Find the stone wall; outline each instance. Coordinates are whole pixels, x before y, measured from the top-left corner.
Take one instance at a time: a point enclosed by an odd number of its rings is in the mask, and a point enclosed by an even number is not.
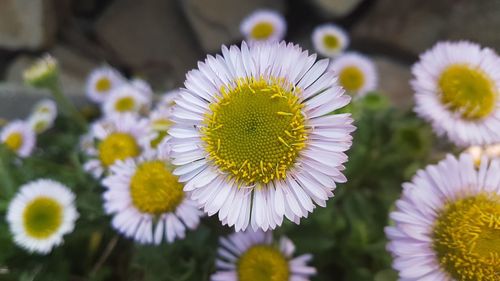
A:
[[[37,93],[21,85],[21,72],[36,57],[46,52],[53,54],[60,61],[63,73],[62,80],[64,91],[79,101],[83,101],[83,85],[86,74],[93,68],[104,62],[108,63],[130,76],[140,76],[151,82],[155,90],[159,92],[181,86],[186,72],[208,53],[218,52],[221,44],[231,44],[240,42],[239,22],[247,14],[258,8],[270,8],[283,12],[289,25],[287,40],[301,44],[305,48],[311,48],[310,33],[317,24],[333,21],[345,27],[351,34],[353,43],[351,49],[362,51],[372,56],[379,67],[381,79],[380,88],[400,106],[411,106],[411,93],[407,82],[410,77],[409,67],[417,58],[419,53],[433,45],[436,41],[446,39],[470,39],[499,50],[500,0],[437,0],[433,1],[409,0],[185,0],[1,0],[0,5],[0,82],[0,117],[13,117],[21,114],[29,101],[36,99]]]

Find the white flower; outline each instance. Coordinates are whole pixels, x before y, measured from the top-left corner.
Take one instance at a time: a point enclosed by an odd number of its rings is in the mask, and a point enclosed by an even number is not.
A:
[[[148,111],[151,103],[151,95],[148,94],[136,87],[128,84],[124,84],[111,92],[109,98],[104,102],[103,107],[103,111],[107,116],[118,115],[128,113],[132,113],[136,114]]]
[[[25,82],[36,87],[39,86],[44,86],[53,84],[58,74],[58,64],[56,59],[49,54],[45,54],[44,56],[38,59],[28,68],[23,72],[23,78]]]
[[[112,91],[120,86],[126,82],[119,72],[112,68],[107,66],[103,66],[93,70],[87,79],[86,86],[86,93],[89,99],[94,102],[99,103],[103,103],[109,96]]]
[[[0,135],[0,139],[3,144],[7,146],[10,150],[14,151],[17,155],[24,158],[30,156],[35,146],[36,141],[36,137],[35,133],[29,124],[20,120],[16,120],[9,123],[1,130]]]
[[[226,238],[220,238],[220,247],[218,251],[218,258],[216,262],[217,272],[211,276],[211,281],[255,281],[257,280],[308,281],[310,277],[316,274],[316,268],[306,265],[312,258],[311,254],[306,254],[293,258],[295,247],[292,241],[285,237],[281,238],[278,243],[274,243],[272,233],[259,231],[255,232],[249,230],[245,232],[235,233]]]
[[[173,164],[179,166],[174,172],[182,182],[186,182],[185,188],[209,215],[218,214],[220,220],[238,231],[246,229],[249,224],[255,229],[273,229],[281,224],[284,216],[297,223],[318,205],[324,206],[338,183],[347,181],[342,172],[347,157],[344,153],[351,145],[351,132],[355,129],[349,114],[330,114],[331,112],[348,104],[350,99],[337,84],[335,74],[327,69],[328,59],[315,62],[316,55],[310,56],[298,46],[284,43],[258,44],[249,47],[244,42],[239,50],[237,46],[222,47],[222,56],[210,57],[199,63],[199,68],[188,73],[182,94],[176,99],[172,117],[174,124],[169,131]]]
[[[84,165],[84,169],[92,174],[94,177],[99,178],[115,161],[138,157],[145,151],[150,150],[151,135],[147,120],[139,118],[130,114],[125,114],[118,116],[112,117],[97,121],[91,127],[90,134],[84,136],[81,142],[83,151],[87,153],[90,158]],[[92,142],[93,147],[89,147]]]
[[[11,200],[7,213],[7,220],[14,238],[15,243],[31,252],[37,252],[43,254],[49,253],[53,247],[60,245],[63,241],[63,235],[73,232],[75,221],[79,216],[74,205],[75,196],[67,187],[55,181],[47,179],[40,179],[28,183],[22,186],[15,197]]]
[[[450,140],[459,146],[486,145],[500,142],[500,102],[499,98],[500,80],[500,60],[493,50],[486,48],[482,48],[476,44],[463,41],[459,42],[443,42],[436,44],[433,48],[421,55],[420,61],[411,69],[415,78],[411,83],[415,92],[416,107],[415,112],[420,116],[431,123],[434,130],[438,135],[447,135]]]
[[[275,42],[279,41],[283,39],[285,35],[287,27],[286,26],[286,22],[282,15],[272,10],[257,10],[252,13],[245,18],[242,22],[240,26],[240,31],[249,42]]]
[[[396,210],[389,215],[396,225],[385,228],[386,235],[390,241],[387,248],[394,256],[393,267],[398,270],[401,280],[468,280],[497,281],[500,267],[499,247],[500,243],[500,177],[498,172],[500,168],[500,160],[481,161],[479,168],[475,166],[472,157],[468,154],[462,154],[459,159],[449,155],[437,165],[431,165],[417,173],[410,183],[403,184],[403,194],[396,204]]]
[[[164,240],[170,243],[176,238],[184,238],[186,228],[193,229],[198,226],[202,213],[193,201],[187,198],[183,190],[183,185],[178,181],[178,177],[172,174],[168,158],[158,155],[152,151],[147,153],[142,157],[136,160],[130,158],[123,161],[117,161],[110,169],[110,174],[102,182],[107,191],[103,194],[105,211],[109,214],[113,214],[112,226],[126,236],[132,238],[139,243],[158,244]]]
[[[35,104],[29,117],[28,118],[28,122],[33,130],[37,133],[41,133],[47,130],[52,127],[55,120],[57,116],[57,107],[55,102],[49,99],[44,99]]]
[[[147,82],[144,80],[139,78],[135,78],[130,81],[130,83],[131,85],[140,92],[148,99],[146,100],[152,100],[154,94],[152,89],[148,82]]]
[[[371,91],[376,89],[378,82],[378,75],[374,63],[368,58],[358,53],[350,52],[351,53],[346,53],[333,60],[330,66],[331,70],[335,71],[339,78],[339,84],[350,94],[356,97],[360,97]]]
[[[180,89],[176,89],[174,90],[168,91],[161,95],[160,99],[157,104],[156,107],[158,109],[162,109],[160,108],[167,109],[171,109],[175,103],[175,99],[181,94],[181,90]]]
[[[316,51],[320,54],[326,57],[334,57],[339,55],[346,49],[349,44],[349,38],[345,31],[340,27],[336,25],[332,24],[324,24],[315,28],[312,34],[312,39],[313,45]]]

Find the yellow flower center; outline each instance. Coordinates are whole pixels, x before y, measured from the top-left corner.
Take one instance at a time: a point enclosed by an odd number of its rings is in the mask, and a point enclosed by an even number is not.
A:
[[[335,50],[339,48],[340,46],[340,41],[338,37],[332,34],[325,34],[323,37],[323,42],[324,46],[328,49]]]
[[[98,147],[99,153],[99,157],[103,166],[107,167],[111,165],[116,161],[138,156],[140,152],[140,148],[137,143],[134,137],[126,133],[112,133],[101,142],[100,142]]]
[[[111,88],[112,84],[109,78],[105,77],[104,77],[97,79],[95,86],[96,91],[99,92],[103,93],[104,92],[108,92]]]
[[[274,30],[274,27],[272,23],[268,22],[260,22],[255,25],[252,29],[250,34],[252,39],[263,40],[268,38],[273,34]]]
[[[5,140],[4,142],[6,146],[10,149],[14,151],[16,151],[21,148],[22,145],[24,140],[23,139],[23,135],[19,132],[14,132],[10,134],[9,134]]]
[[[472,120],[483,118],[491,114],[495,109],[498,92],[492,79],[485,73],[482,70],[461,64],[455,64],[446,68],[441,75],[438,82],[442,102],[449,107],[452,111],[460,113],[463,118]]]
[[[166,163],[158,160],[155,161],[145,162],[139,165],[131,180],[130,187],[130,191],[133,203],[136,208],[142,212],[157,215],[168,212],[173,212],[182,201],[184,197],[183,186],[182,184],[178,182],[178,178],[171,173]]]
[[[23,214],[23,222],[26,233],[30,236],[37,239],[44,239],[54,234],[60,227],[63,221],[63,208],[60,203],[52,198],[46,197],[38,197],[26,205]]]
[[[119,112],[127,112],[132,111],[135,107],[135,101],[132,97],[126,96],[128,97],[119,98],[121,99],[116,100],[115,106],[115,110]]]
[[[306,145],[307,132],[305,128],[305,118],[301,111],[303,107],[299,100],[300,90],[292,86],[282,79],[263,80],[242,79],[237,81],[237,86],[229,89],[222,86],[220,91],[221,95],[216,102],[210,105],[211,111],[205,117],[204,123],[206,127],[202,128],[202,138],[205,143],[205,148],[211,159],[219,169],[233,177],[240,183],[252,184],[257,183],[267,183],[275,179],[284,179],[288,170],[294,166],[298,154]]]
[[[360,67],[352,66],[347,66],[340,71],[339,76],[339,82],[341,86],[345,88],[347,92],[355,92],[360,90],[364,84],[365,80],[364,73],[358,68]]]
[[[433,231],[433,246],[436,252],[440,264],[450,276],[457,280],[466,281],[491,281],[498,280],[500,271],[500,195],[491,193],[482,193],[477,195],[469,197],[448,203],[440,213],[436,221]]]
[[[271,246],[265,245],[256,245],[248,249],[239,259],[237,265],[238,281],[288,281],[290,273],[288,262],[281,252]]]

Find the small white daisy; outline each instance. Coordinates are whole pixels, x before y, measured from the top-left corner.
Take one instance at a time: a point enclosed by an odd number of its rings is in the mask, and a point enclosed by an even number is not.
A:
[[[295,247],[292,241],[286,237],[282,237],[277,244],[273,240],[272,233],[259,231],[255,232],[249,230],[245,232],[235,233],[226,238],[220,238],[220,247],[218,251],[218,258],[216,261],[217,272],[211,276],[211,281],[254,281],[259,280],[292,281],[308,281],[310,277],[316,274],[316,268],[306,265],[312,258],[311,254],[306,254],[293,258]]]
[[[173,123],[170,118],[172,110],[167,108],[160,108],[155,110],[150,114],[148,119],[149,121],[149,125],[151,128],[152,137],[151,135],[151,147],[156,148],[168,135],[168,130]]]
[[[312,39],[313,45],[316,51],[320,54],[326,57],[334,57],[340,55],[348,47],[349,43],[349,38],[345,31],[340,27],[336,25],[332,24],[324,24],[315,28],[312,34]]]
[[[459,146],[486,145],[500,142],[500,101],[499,97],[500,81],[500,60],[493,50],[486,48],[482,48],[476,44],[462,41],[460,42],[441,42],[420,56],[420,61],[412,67],[412,71],[415,78],[411,83],[415,93],[415,112],[420,116],[431,123],[433,128],[438,135],[447,135],[450,140]]]
[[[10,150],[14,151],[17,155],[24,158],[29,156],[32,152],[35,146],[36,140],[36,135],[34,131],[28,123],[20,120],[16,120],[9,123],[1,130],[0,135],[0,139],[3,144],[7,146]]]
[[[180,89],[176,89],[174,90],[168,91],[161,95],[160,99],[157,104],[156,107],[158,109],[162,108],[167,109],[171,109],[175,103],[175,99],[181,94],[181,90]]]
[[[122,85],[126,82],[119,72],[112,68],[107,66],[103,66],[93,70],[87,79],[86,86],[86,93],[89,99],[94,102],[99,103],[103,103],[109,96],[112,91]]]
[[[52,84],[56,81],[58,73],[58,64],[56,59],[49,54],[45,54],[44,56],[38,59],[28,68],[23,72],[23,78],[25,82],[36,87],[41,86],[46,86]]]
[[[471,156],[465,152],[457,159],[451,155],[436,165],[431,165],[417,173],[410,183],[403,184],[403,194],[396,204],[396,210],[389,215],[396,225],[385,228],[386,235],[390,241],[387,248],[394,256],[393,267],[398,270],[401,280],[433,280],[493,281],[498,280],[500,269],[500,177],[498,172],[500,168],[500,160],[482,161],[477,168]]]
[[[355,97],[360,97],[371,91],[375,90],[378,84],[378,75],[374,64],[367,56],[352,52],[344,54],[333,60],[330,66],[331,69],[336,72],[339,78],[339,84],[350,94]]]
[[[178,177],[172,174],[172,168],[166,156],[159,156],[153,150],[136,160],[130,159],[116,162],[110,169],[110,174],[102,181],[107,190],[103,195],[104,201],[104,208],[107,213],[114,215],[112,223],[113,227],[126,236],[132,238],[139,243],[158,244],[164,240],[170,243],[176,238],[184,238],[186,228],[193,229],[198,226],[202,213],[197,207],[195,203],[186,197],[182,184],[178,181]]]
[[[48,254],[54,247],[63,243],[63,236],[73,231],[78,214],[74,204],[75,196],[67,187],[58,182],[47,179],[40,179],[28,183],[22,186],[15,197],[11,200],[7,213],[7,218],[15,243],[31,252],[37,252],[43,254]]]
[[[49,99],[44,99],[37,103],[33,108],[32,112],[28,118],[28,122],[32,128],[36,133],[41,133],[47,130],[52,127],[55,120],[57,116],[57,107],[55,102]]]
[[[283,39],[285,35],[287,27],[286,26],[286,22],[282,15],[275,11],[271,10],[257,10],[252,13],[243,20],[240,26],[240,31],[244,36],[247,41],[252,42],[277,42]]]
[[[147,120],[139,118],[130,114],[125,114],[100,120],[91,125],[90,136],[86,136],[83,140],[85,147],[83,151],[87,153],[90,158],[84,165],[84,169],[98,179],[115,161],[138,157],[145,151],[150,150],[151,135]],[[92,143],[92,148],[88,145]],[[92,138],[91,142],[88,138]]]
[[[143,113],[148,111],[151,103],[151,95],[148,95],[138,88],[129,84],[124,84],[111,92],[109,98],[104,102],[103,107],[103,111],[106,116],[118,115],[128,113],[135,113],[133,114]]]
[[[220,220],[239,231],[246,229],[249,224],[255,229],[273,229],[282,224],[283,216],[297,223],[318,205],[325,206],[337,183],[347,181],[342,172],[347,157],[344,151],[350,148],[352,140],[350,133],[355,129],[349,114],[330,114],[331,112],[348,104],[351,98],[338,86],[335,74],[327,69],[329,62],[327,58],[316,62],[316,56],[308,54],[295,44],[277,43],[248,45],[243,43],[240,50],[237,46],[222,47],[222,56],[209,56],[205,61],[198,64],[199,68],[188,73],[185,88],[176,100],[171,119],[175,124],[169,130],[173,164],[179,166],[174,173],[180,176],[180,182],[186,182],[185,188],[209,215],[218,214]]]

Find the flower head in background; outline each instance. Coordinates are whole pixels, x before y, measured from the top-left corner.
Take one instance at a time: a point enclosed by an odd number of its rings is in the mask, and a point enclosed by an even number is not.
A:
[[[293,281],[297,280],[306,281],[312,276],[316,274],[316,269],[306,264],[313,258],[311,254],[305,254],[295,258],[293,256],[295,249],[293,242],[284,236],[276,244],[273,240],[272,233],[259,231],[255,232],[249,230],[245,232],[235,233],[226,238],[220,238],[219,256],[216,263],[217,272],[211,276],[211,281],[250,281],[261,280],[284,281]]]
[[[175,99],[181,94],[181,90],[180,89],[176,89],[164,93],[160,98],[156,106],[157,109],[172,109],[172,108],[175,104]]]
[[[282,15],[275,11],[271,10],[257,10],[251,14],[246,17],[242,22],[240,26],[240,30],[243,35],[247,41],[252,42],[277,42],[283,39],[285,35],[287,27],[286,26],[286,22]]]
[[[133,115],[125,114],[100,120],[93,124],[91,128],[90,135],[85,136],[84,141],[80,143],[85,145],[84,153],[85,151],[91,159],[84,164],[84,169],[92,174],[96,178],[100,177],[106,170],[118,160],[124,160],[128,158],[134,158],[140,156],[144,151],[149,150],[151,139],[147,120],[139,118]],[[94,147],[89,147],[90,138]]]
[[[354,97],[360,97],[371,91],[376,89],[378,82],[378,75],[374,63],[368,58],[363,55],[356,53],[345,53],[337,58],[331,63],[330,67],[338,76],[338,82],[346,91]]]
[[[178,181],[178,177],[172,174],[172,168],[168,161],[168,156],[160,155],[154,151],[150,151],[137,160],[131,159],[116,162],[110,169],[110,174],[102,181],[107,191],[103,194],[104,202],[104,208],[108,214],[114,214],[112,224],[115,229],[140,243],[159,244],[164,240],[170,243],[176,238],[184,238],[186,228],[193,229],[198,226],[202,213],[193,201],[187,198],[183,188],[183,184]]]
[[[9,123],[1,130],[0,135],[0,141],[19,156],[24,158],[30,156],[35,146],[36,140],[36,135],[33,129],[26,121],[16,120]]]
[[[411,83],[414,90],[416,103],[415,110],[419,116],[430,122],[435,132],[439,135],[447,135],[450,140],[459,146],[486,145],[500,142],[500,103],[499,99],[500,79],[500,60],[493,50],[486,48],[482,48],[476,44],[462,41],[460,42],[443,42],[436,44],[433,48],[421,55],[420,60],[412,69],[414,79]]]
[[[86,83],[86,93],[88,98],[92,101],[98,103],[102,103],[106,101],[112,91],[123,85],[126,81],[119,72],[112,68],[107,66],[103,66],[93,70],[88,77]]]
[[[63,236],[73,231],[78,214],[74,204],[75,196],[67,187],[58,182],[47,179],[40,179],[21,186],[17,194],[12,200],[9,205],[7,213],[7,218],[15,243],[31,252],[37,252],[43,254],[48,254],[54,247],[63,243]]]
[[[49,99],[44,99],[35,104],[29,117],[28,118],[28,122],[33,130],[37,133],[41,133],[51,128],[57,116],[57,106],[55,102]]]
[[[320,54],[326,57],[334,57],[340,55],[346,49],[349,44],[349,38],[345,31],[340,27],[336,25],[332,24],[324,24],[315,28],[312,34],[312,39],[313,45],[316,51]]]
[[[316,56],[310,54],[294,44],[279,43],[247,45],[243,43],[240,50],[237,46],[223,47],[222,56],[210,57],[199,64],[199,68],[188,73],[185,88],[176,100],[172,115],[173,125],[169,131],[173,162],[178,167],[174,172],[185,184],[185,191],[189,191],[192,199],[197,201],[209,215],[217,214],[223,223],[235,227],[236,231],[243,230],[250,224],[255,229],[273,229],[281,224],[284,216],[297,223],[318,205],[324,206],[338,183],[347,181],[342,172],[347,157],[344,152],[350,148],[352,138],[349,134],[355,129],[349,114],[328,114],[349,103],[350,99],[336,83],[335,74],[327,70],[329,59],[316,62]]]
[[[35,63],[23,72],[23,78],[26,83],[35,87],[39,88],[54,87],[54,84],[57,83],[58,75],[58,65],[57,60],[49,55],[47,54],[35,61]]]
[[[103,105],[103,111],[107,117],[108,116],[126,114],[137,114],[148,111],[151,103],[151,96],[143,92],[143,90],[129,84],[124,84],[111,92],[108,98]]]
[[[467,154],[462,154],[459,159],[449,155],[446,159],[436,165],[432,165],[418,172],[411,182],[403,185],[403,193],[401,199],[396,202],[397,209],[389,215],[396,224],[386,228],[385,232],[390,241],[387,248],[394,256],[393,267],[398,270],[401,280],[460,280],[471,281],[475,280],[488,281],[498,280],[500,265],[500,178],[498,174],[500,167],[500,160],[481,161],[479,168],[475,166],[472,157]]]
[[[153,97],[154,93],[149,83],[146,81],[142,79],[138,78],[135,78],[130,81],[130,85],[143,94],[146,98],[146,99],[151,101]]]

